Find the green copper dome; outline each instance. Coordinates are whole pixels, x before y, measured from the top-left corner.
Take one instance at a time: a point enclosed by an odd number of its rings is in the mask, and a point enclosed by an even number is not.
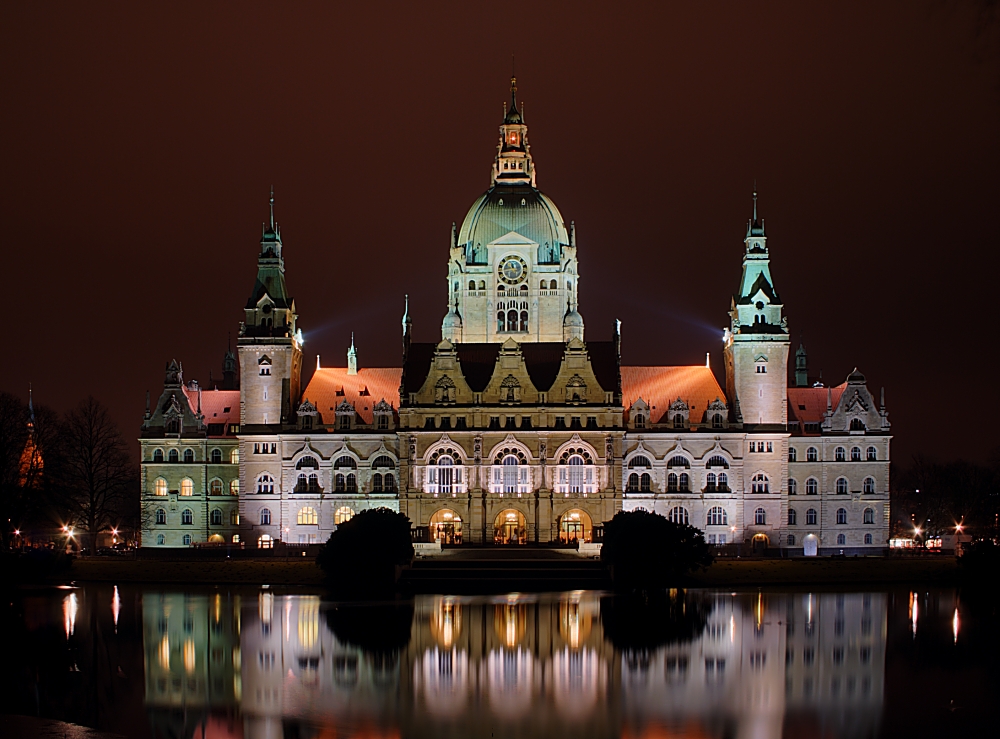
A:
[[[533,187],[525,185],[496,185],[475,201],[469,211],[459,231],[457,245],[465,248],[467,264],[487,264],[488,245],[512,232],[526,239],[538,244],[538,263],[559,263],[562,255],[562,247],[570,244],[569,236],[561,214],[553,201]]]

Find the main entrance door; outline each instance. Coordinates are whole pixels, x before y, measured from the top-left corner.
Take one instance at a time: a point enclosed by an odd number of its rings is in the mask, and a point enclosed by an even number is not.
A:
[[[804,538],[803,545],[804,550],[803,552],[804,556],[812,557],[817,556],[818,550],[818,540],[816,536],[811,533]]]
[[[763,555],[767,550],[769,542],[768,538],[765,534],[759,533],[753,537],[752,542],[753,553],[756,555]]]
[[[559,536],[562,543],[585,542],[590,542],[592,538],[592,519],[585,511],[578,509],[572,509],[561,516]]]
[[[443,544],[462,544],[462,519],[451,509],[442,509],[435,512],[431,517],[429,523],[431,541],[439,541]]]
[[[499,544],[523,544],[527,542],[526,520],[522,513],[513,509],[506,509],[497,515],[494,526],[494,543]]]

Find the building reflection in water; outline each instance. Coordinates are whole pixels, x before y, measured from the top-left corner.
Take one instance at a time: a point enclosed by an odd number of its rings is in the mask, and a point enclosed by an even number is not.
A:
[[[791,728],[823,736],[850,737],[875,734],[881,716],[886,632],[885,594],[753,594],[679,593],[680,611],[699,613],[694,630],[666,629],[676,635],[648,649],[616,647],[602,629],[602,596],[593,592],[485,597],[421,596],[411,605],[334,607],[315,596],[285,596],[261,590],[255,598],[219,595],[195,596],[150,594],[143,597],[147,706],[153,721],[164,725],[163,735],[190,736],[206,734],[263,739],[291,736],[502,736],[655,737],[686,733],[702,736],[779,737]]]

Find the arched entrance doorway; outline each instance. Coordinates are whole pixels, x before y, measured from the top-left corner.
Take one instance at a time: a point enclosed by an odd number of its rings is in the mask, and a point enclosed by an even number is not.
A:
[[[811,557],[817,556],[818,552],[818,538],[813,534],[808,534],[803,541],[804,556]]]
[[[755,555],[762,555],[767,549],[769,545],[769,539],[765,534],[759,533],[752,538],[752,550]]]
[[[440,509],[431,516],[429,526],[431,541],[439,541],[443,544],[462,544],[462,520],[456,512],[450,509]]]
[[[560,518],[559,531],[559,538],[562,543],[587,542],[592,542],[592,519],[586,512],[580,509],[572,509],[563,514]]]
[[[494,525],[494,543],[499,544],[524,544],[527,540],[526,521],[524,516],[521,512],[514,509],[507,509],[502,511],[497,515]]]
[[[224,537],[218,534],[214,534],[209,537],[208,542],[214,544],[220,544],[225,542]]]

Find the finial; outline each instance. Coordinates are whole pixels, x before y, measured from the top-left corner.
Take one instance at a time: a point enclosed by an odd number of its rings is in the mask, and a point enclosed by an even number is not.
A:
[[[270,194],[270,220],[271,230],[274,231],[274,211],[273,213],[274,205],[274,195],[273,186],[272,184]]]
[[[354,337],[354,333],[352,330],[351,346],[351,350],[355,350]]]
[[[753,219],[755,223],[757,220],[757,188],[756,179],[754,180],[753,199]]]
[[[316,370],[317,372],[321,370],[321,367],[320,354],[316,354]]]
[[[710,352],[706,352],[706,358],[705,367],[710,369]]]

